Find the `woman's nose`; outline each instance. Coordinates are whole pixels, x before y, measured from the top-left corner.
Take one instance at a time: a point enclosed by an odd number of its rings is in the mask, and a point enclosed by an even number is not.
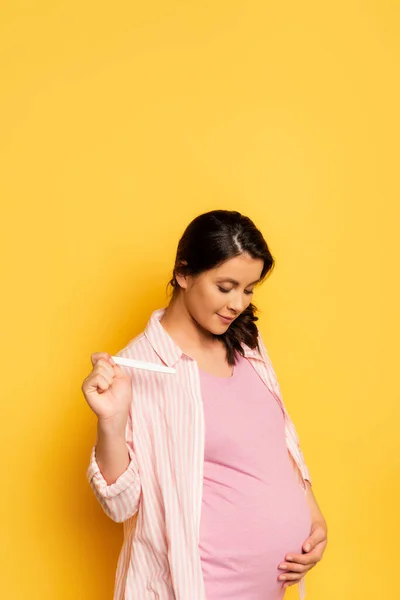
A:
[[[242,312],[244,309],[244,299],[241,297],[237,297],[239,298],[232,299],[228,305],[228,308],[238,313]]]

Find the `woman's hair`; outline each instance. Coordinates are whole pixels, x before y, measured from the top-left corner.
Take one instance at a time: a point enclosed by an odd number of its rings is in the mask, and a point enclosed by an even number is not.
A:
[[[198,216],[188,225],[179,242],[173,272],[173,277],[168,283],[173,289],[172,299],[175,298],[180,288],[176,278],[176,274],[195,276],[219,266],[227,260],[245,253],[256,259],[262,259],[264,264],[259,283],[270,273],[276,264],[264,238],[251,219],[236,211],[220,210],[214,210]],[[214,336],[223,340],[227,353],[227,360],[230,365],[235,365],[235,351],[244,356],[244,350],[240,344],[244,343],[253,348],[258,348],[258,330],[255,324],[258,318],[255,314],[257,309],[251,302],[248,307],[235,319],[224,334]]]

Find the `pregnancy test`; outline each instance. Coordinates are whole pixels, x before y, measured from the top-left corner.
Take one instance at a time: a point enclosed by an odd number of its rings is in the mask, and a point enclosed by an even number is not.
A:
[[[121,357],[112,356],[112,357],[116,364],[123,366],[131,367],[141,369],[159,372],[168,373],[173,373],[177,372],[175,368],[168,367],[154,363],[133,359]]]

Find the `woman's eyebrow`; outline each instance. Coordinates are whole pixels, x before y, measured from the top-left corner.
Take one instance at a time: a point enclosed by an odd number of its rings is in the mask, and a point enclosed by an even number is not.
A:
[[[236,285],[239,285],[239,282],[231,278],[226,278],[222,277],[217,280],[221,282],[224,281],[229,282]],[[257,283],[259,280],[258,278],[257,280],[247,285],[252,285]]]

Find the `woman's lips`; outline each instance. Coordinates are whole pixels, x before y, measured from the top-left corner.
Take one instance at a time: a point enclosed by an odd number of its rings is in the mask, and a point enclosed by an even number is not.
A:
[[[229,317],[225,317],[221,315],[218,312],[217,315],[221,318],[223,322],[228,323],[232,322],[234,319],[235,318]]]

